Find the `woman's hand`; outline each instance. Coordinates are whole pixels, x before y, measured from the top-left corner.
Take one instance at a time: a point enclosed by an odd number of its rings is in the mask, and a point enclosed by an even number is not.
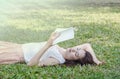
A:
[[[101,62],[96,65],[101,65],[105,64],[105,61],[101,61]]]
[[[60,33],[58,32],[53,32],[50,36],[47,42],[49,46],[50,44],[50,47],[53,43],[55,39],[56,40],[60,35]]]

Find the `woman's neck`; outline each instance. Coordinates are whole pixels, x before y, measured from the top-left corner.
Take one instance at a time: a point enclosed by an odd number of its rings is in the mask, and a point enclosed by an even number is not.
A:
[[[65,60],[66,58],[66,49],[61,47],[57,45],[57,47],[59,51],[62,55],[64,58]]]

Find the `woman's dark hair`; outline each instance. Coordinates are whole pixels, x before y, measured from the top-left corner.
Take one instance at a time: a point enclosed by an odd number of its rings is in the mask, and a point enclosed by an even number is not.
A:
[[[82,65],[81,66],[89,64],[95,64],[93,60],[93,58],[91,54],[87,51],[85,51],[86,53],[85,52],[85,57],[81,59],[77,60],[66,60],[66,62],[64,64],[67,66],[74,66],[78,64]]]

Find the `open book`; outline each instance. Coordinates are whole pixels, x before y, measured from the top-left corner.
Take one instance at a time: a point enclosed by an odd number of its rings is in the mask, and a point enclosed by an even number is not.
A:
[[[54,31],[57,32],[61,33],[60,34],[60,35],[53,43],[53,44],[57,44],[57,43],[61,42],[71,39],[75,38],[74,37],[74,28],[72,27],[68,28],[58,28]]]

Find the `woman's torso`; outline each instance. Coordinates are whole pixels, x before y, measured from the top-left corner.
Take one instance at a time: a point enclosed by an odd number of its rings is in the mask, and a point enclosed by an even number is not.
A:
[[[26,63],[28,63],[32,57],[42,49],[42,47],[47,43],[45,42],[42,42],[38,43],[31,43],[23,44],[22,46],[24,57]],[[57,47],[56,46],[55,44],[54,46],[50,47],[42,56],[40,59],[40,61],[47,59],[48,57],[52,57],[56,59],[61,63],[64,63],[65,61],[61,54],[60,53]]]

